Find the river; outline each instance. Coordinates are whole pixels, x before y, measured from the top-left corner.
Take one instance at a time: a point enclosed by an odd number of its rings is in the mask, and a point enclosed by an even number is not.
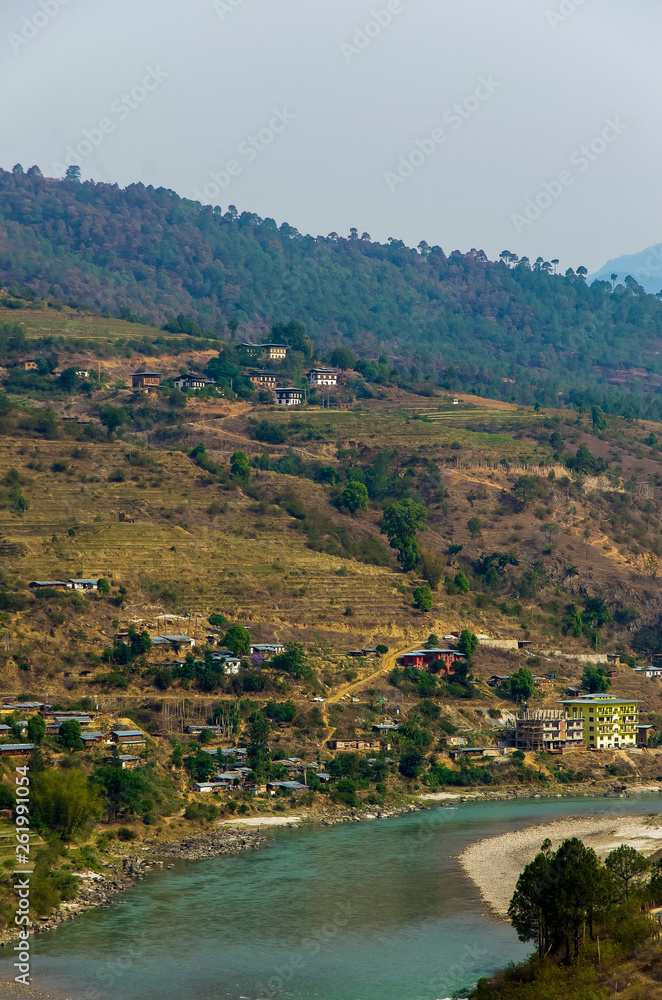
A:
[[[626,799],[538,799],[503,802],[469,802],[385,820],[330,827],[271,830],[269,848],[228,858],[177,863],[174,869],[150,872],[144,881],[116,898],[115,905],[87,912],[79,920],[33,939],[32,986],[56,990],[75,1000],[312,1000],[429,1000],[448,997],[505,964],[522,959],[532,950],[519,942],[511,927],[486,915],[476,888],[465,876],[456,859],[465,846],[479,839],[562,816],[602,813],[652,813],[660,809],[659,795]],[[0,974],[12,977],[9,955],[0,964]]]

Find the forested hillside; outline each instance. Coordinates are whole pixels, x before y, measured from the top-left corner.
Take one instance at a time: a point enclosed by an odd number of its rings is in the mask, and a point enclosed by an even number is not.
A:
[[[496,263],[475,249],[466,254],[421,244],[415,250],[394,239],[382,245],[353,229],[349,237],[303,235],[290,226],[229,207],[226,211],[185,200],[171,190],[133,185],[123,190],[114,185],[43,178],[37,168],[0,171],[0,281],[94,306],[113,316],[134,314],[159,325],[181,312],[218,336],[237,320],[241,339],[262,335],[275,321],[303,320],[320,356],[342,344],[367,357],[386,356],[405,372],[412,368],[451,389],[463,387],[484,395],[527,403],[597,403],[612,411],[650,417],[662,416],[662,361],[657,350],[662,332],[662,303],[631,280],[613,288],[608,281],[586,285],[584,267],[556,276],[554,262],[521,260],[506,251]]]

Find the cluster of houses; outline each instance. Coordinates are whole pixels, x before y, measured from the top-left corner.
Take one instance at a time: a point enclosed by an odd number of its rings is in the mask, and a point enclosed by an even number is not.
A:
[[[57,735],[65,722],[76,721],[81,725],[81,739],[85,748],[98,744],[103,746],[124,749],[145,747],[147,740],[146,735],[139,730],[122,727],[115,728],[106,733],[93,730],[94,714],[89,712],[54,710],[50,704],[30,701],[17,701],[0,705],[0,713],[14,713],[19,712],[24,715],[40,715],[46,726],[46,735]],[[23,742],[17,744],[0,742],[0,756],[10,756],[27,755],[35,749],[35,744]],[[124,769],[138,766],[143,763],[142,758],[125,753],[118,755]],[[0,724],[0,739],[8,737],[12,727],[6,724]],[[28,730],[28,719],[20,719],[13,724],[24,732]],[[107,760],[115,759],[109,756]]]
[[[201,751],[209,754],[217,767],[217,773],[207,781],[198,781],[193,783],[193,790],[202,793],[218,793],[222,791],[243,790],[255,792],[265,792],[272,796],[282,792],[296,795],[308,790],[308,773],[313,772],[321,783],[331,781],[331,775],[325,772],[317,762],[306,763],[300,758],[295,757],[276,761],[288,774],[287,778],[272,781],[262,784],[256,784],[252,776],[252,771],[246,764],[247,749],[242,747],[204,749]],[[219,727],[188,726],[186,732],[197,736],[204,728],[215,730]]]
[[[300,405],[305,402],[306,389],[293,386],[276,371],[258,368],[248,368],[246,374],[251,383],[258,389],[265,389],[272,393],[277,405],[287,406]],[[287,358],[288,347],[280,344],[242,344],[241,348],[248,357],[265,361],[282,362]],[[340,376],[337,370],[322,366],[309,368],[305,375],[309,388],[334,388],[339,384]],[[161,388],[162,373],[158,372],[141,371],[131,374],[132,387],[134,391],[145,393],[156,391]],[[200,375],[191,373],[174,378],[174,385],[181,390],[191,390],[196,392],[216,386],[214,380]]]

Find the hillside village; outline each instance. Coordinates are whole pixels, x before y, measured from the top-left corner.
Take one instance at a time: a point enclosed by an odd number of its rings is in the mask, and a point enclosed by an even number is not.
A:
[[[278,342],[215,342],[181,330],[130,340],[138,324],[66,309],[15,308],[23,333],[3,357],[5,394],[0,395],[0,762],[6,809],[15,769],[26,763],[36,775],[44,912],[69,903],[72,872],[100,871],[134,842],[162,846],[239,821],[254,823],[294,816],[330,823],[424,807],[435,796],[621,795],[662,782],[662,655],[658,567],[661,552],[659,424],[585,410],[540,410],[449,391],[418,375],[395,379],[382,359],[362,361],[343,349],[321,358]],[[78,821],[46,804],[73,797],[82,796]]]

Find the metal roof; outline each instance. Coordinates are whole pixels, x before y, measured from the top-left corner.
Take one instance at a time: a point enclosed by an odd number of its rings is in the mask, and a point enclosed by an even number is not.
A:
[[[8,752],[11,750],[21,749],[26,751],[35,749],[36,745],[29,743],[24,743],[20,744],[0,744],[0,752]]]

